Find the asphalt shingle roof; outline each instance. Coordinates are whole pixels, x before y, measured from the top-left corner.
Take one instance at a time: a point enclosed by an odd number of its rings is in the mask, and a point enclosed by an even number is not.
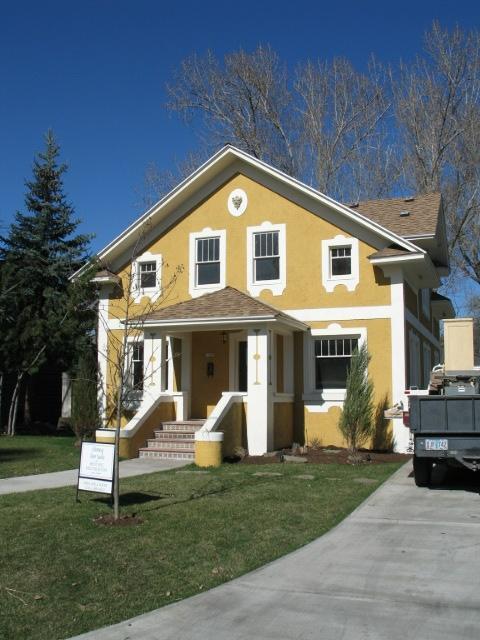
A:
[[[142,317],[143,320],[154,321],[152,320],[164,321],[188,318],[193,319],[206,319],[217,318],[221,319],[259,317],[293,319],[288,315],[273,307],[256,299],[233,287],[228,286],[216,292],[205,294],[200,297],[177,303],[155,311]]]
[[[349,207],[358,212],[387,229],[402,237],[411,237],[419,235],[434,235],[436,231],[440,209],[441,193],[432,193],[408,198],[399,198],[379,200],[362,201]],[[408,212],[408,215],[400,215],[401,212]]]

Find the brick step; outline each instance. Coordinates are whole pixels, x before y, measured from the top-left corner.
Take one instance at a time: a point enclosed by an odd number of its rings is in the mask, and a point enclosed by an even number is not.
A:
[[[156,439],[148,439],[147,442],[147,447],[145,447],[149,449],[166,450],[175,450],[194,451],[194,440],[176,440],[172,439],[163,441]]]
[[[200,429],[204,424],[206,420],[188,420],[184,421],[166,421],[162,422],[161,427],[162,431],[181,431],[185,432],[192,431],[194,432]]]
[[[157,441],[174,440],[189,440],[194,441],[195,430],[185,431],[170,431],[154,430],[154,436]]]
[[[181,451],[163,450],[157,449],[141,448],[139,451],[139,458],[152,458],[168,460],[194,460],[194,452]]]

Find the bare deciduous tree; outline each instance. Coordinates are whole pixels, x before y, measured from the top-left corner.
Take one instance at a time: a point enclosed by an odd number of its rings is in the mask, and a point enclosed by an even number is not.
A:
[[[299,100],[299,108],[302,119],[302,141],[305,147],[311,174],[310,181],[321,191],[345,201],[355,201],[361,198],[381,196],[390,187],[388,171],[393,167],[392,158],[387,142],[386,117],[390,108],[390,102],[385,89],[384,72],[372,58],[368,75],[357,72],[348,60],[335,58],[331,63],[325,62],[307,63],[298,69],[295,87]]]
[[[419,57],[410,65],[401,64],[398,76],[392,76],[392,88],[395,98],[395,108],[399,139],[399,149],[406,186],[417,192],[442,191],[449,231],[451,254],[464,272],[480,284],[480,256],[477,239],[480,229],[480,34],[476,31],[465,33],[458,27],[450,31],[435,23],[425,37],[426,57]]]
[[[227,54],[222,65],[211,51],[203,57],[193,56],[183,61],[172,83],[166,87],[171,99],[167,106],[172,110],[180,112],[187,121],[198,114],[206,129],[202,133],[203,141],[208,149],[229,143],[245,150],[255,157],[269,162],[290,175],[297,175],[301,155],[300,150],[296,143],[296,124],[291,106],[292,97],[288,85],[286,68],[280,64],[278,57],[269,46],[259,46],[252,54],[241,50]]]
[[[142,344],[146,317],[151,313],[159,309],[171,295],[179,274],[183,269],[182,264],[170,269],[168,264],[164,263],[155,273],[156,283],[160,290],[160,295],[156,298],[147,300],[143,297],[141,306],[135,301],[134,296],[141,288],[140,274],[135,272],[132,266],[137,257],[144,251],[146,238],[150,229],[149,224],[145,224],[140,232],[130,257],[130,265],[110,296],[109,314],[111,318],[119,322],[122,328],[118,330],[111,330],[108,324],[108,319],[99,314],[99,321],[107,332],[109,337],[106,349],[98,352],[107,362],[107,379],[104,383],[106,389],[107,423],[114,425],[115,431],[114,481],[113,486],[114,519],[119,519],[119,459],[120,435],[123,419],[138,410],[139,400],[143,387],[143,369],[138,378],[133,359],[134,350]],[[161,365],[161,354],[152,354],[150,362],[144,363],[152,376]],[[100,265],[101,268],[108,268],[108,265]],[[162,272],[162,282],[158,280]]]

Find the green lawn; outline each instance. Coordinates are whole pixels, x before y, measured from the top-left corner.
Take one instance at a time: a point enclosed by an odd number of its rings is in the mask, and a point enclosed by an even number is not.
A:
[[[1,435],[0,440],[0,478],[37,474],[76,468],[79,463],[79,449],[74,446],[75,438],[68,436],[38,436],[22,435],[11,437]]]
[[[111,511],[106,499],[82,492],[80,505],[74,503],[75,489],[69,488],[19,494],[0,497],[0,616],[0,638],[9,639],[56,640],[120,621],[210,588],[262,565],[299,547],[321,535],[345,517],[400,465],[394,464],[353,466],[339,465],[236,465],[195,474],[195,467],[143,476],[123,481],[121,486],[123,513],[135,513],[145,519],[141,525],[127,527],[103,527],[93,523],[93,517]],[[255,476],[258,472],[278,473],[282,476]],[[376,480],[369,485],[354,478]],[[314,479],[298,478],[305,473],[312,474]]]

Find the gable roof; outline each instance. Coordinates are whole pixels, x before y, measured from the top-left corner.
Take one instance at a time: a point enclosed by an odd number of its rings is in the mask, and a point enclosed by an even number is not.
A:
[[[301,328],[308,329],[305,325],[291,316],[231,286],[227,286],[221,290],[203,295],[199,297],[184,301],[156,310],[151,313],[131,319],[133,324],[138,320],[150,324],[169,324],[173,322],[176,326],[183,321],[193,324],[209,323],[225,321],[265,320],[278,321]]]
[[[356,211],[264,162],[228,144],[221,149],[141,216],[97,254],[100,262],[109,264],[123,254],[128,248],[136,244],[142,229],[147,225],[153,230],[157,225],[167,227],[166,221],[178,215],[182,205],[188,211],[187,205],[194,202],[194,196],[206,197],[213,190],[210,181],[233,166],[238,167],[238,163],[258,169],[262,173],[275,179],[299,193],[310,198],[315,202],[325,205],[338,214],[356,224],[369,230],[390,244],[395,244],[409,251],[425,253],[425,251],[360,211]],[[83,267],[73,277],[82,272]]]
[[[441,208],[441,193],[431,193],[407,198],[397,198],[377,200],[362,201],[354,205],[349,205],[352,209],[357,210],[366,217],[404,238],[412,238],[420,236],[435,236]]]

